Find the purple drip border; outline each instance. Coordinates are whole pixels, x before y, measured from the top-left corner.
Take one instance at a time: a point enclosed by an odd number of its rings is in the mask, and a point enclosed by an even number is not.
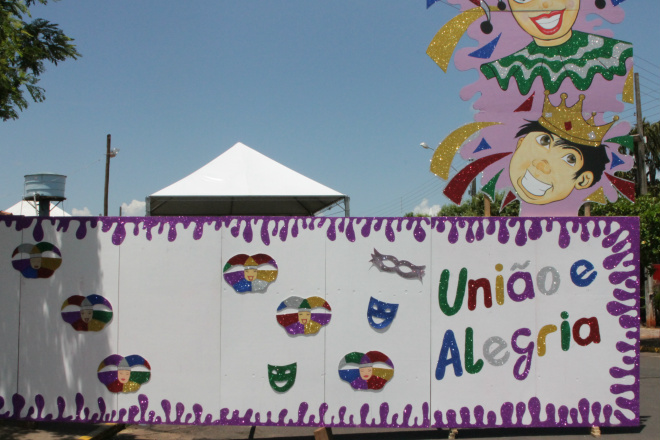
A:
[[[617,317],[621,328],[626,330],[626,339],[617,342],[616,347],[628,368],[610,367],[610,376],[615,379],[634,378],[633,384],[618,383],[609,387],[613,396],[633,392],[633,398],[618,397],[615,401],[618,408],[581,398],[575,407],[545,405],[545,417],[541,417],[542,403],[535,396],[527,402],[505,402],[500,407],[501,424],[497,425],[497,414],[478,405],[471,409],[464,406],[458,410],[434,411],[432,422],[428,401],[422,405],[423,421],[416,418],[411,422],[412,405],[406,405],[402,414],[392,414],[389,422],[389,404],[383,403],[379,408],[380,422],[373,417],[369,420],[370,405],[361,405],[359,422],[351,414],[346,421],[346,407],[340,407],[337,422],[334,416],[326,420],[328,405],[324,403],[318,408],[318,414],[308,414],[309,404],[300,402],[297,420],[287,418],[288,410],[282,409],[275,420],[269,410],[264,421],[261,414],[248,408],[242,416],[238,410],[221,409],[218,418],[204,412],[201,405],[195,404],[188,413],[182,403],[175,404],[175,417],[171,416],[172,406],[168,399],[161,402],[163,416],[157,416],[155,410],[149,410],[149,398],[143,394],[138,395],[138,404],[109,413],[102,397],[97,399],[98,413],[86,407],[81,393],[75,396],[75,416],[65,416],[66,402],[62,396],[57,398],[58,415],[44,414],[45,401],[42,395],[36,394],[33,405],[22,415],[27,403],[22,395],[14,394],[11,399],[12,410],[7,411],[5,399],[0,396],[0,419],[15,419],[45,421],[217,425],[412,428],[554,427],[609,426],[638,426],[640,409],[639,284],[639,219],[635,217],[570,217],[516,218],[496,217],[482,218],[468,217],[352,218],[275,217],[72,217],[53,218],[6,216],[0,220],[6,227],[21,231],[33,226],[33,240],[40,241],[44,238],[43,224],[48,223],[59,231],[66,232],[77,222],[76,238],[82,241],[90,230],[100,226],[103,233],[112,233],[112,243],[119,246],[123,243],[131,224],[134,237],[143,231],[147,240],[152,240],[154,229],[160,236],[167,230],[168,241],[175,241],[179,233],[193,225],[193,239],[200,240],[206,227],[215,229],[229,228],[232,235],[252,243],[258,222],[262,221],[258,236],[267,247],[273,238],[285,242],[289,237],[295,238],[305,229],[320,229],[327,223],[326,237],[333,242],[342,234],[350,243],[382,230],[387,240],[394,243],[397,235],[411,233],[418,242],[424,242],[430,231],[446,232],[449,244],[457,243],[463,230],[465,242],[471,243],[496,234],[500,244],[509,243],[513,231],[515,245],[523,246],[530,240],[538,240],[545,233],[559,227],[558,245],[564,250],[576,235],[583,242],[602,237],[602,246],[612,252],[603,260],[603,266],[610,271],[609,279],[614,288],[607,310],[610,315]],[[527,411],[533,419],[529,425],[522,422]],[[632,411],[633,417],[626,417],[622,409]]]

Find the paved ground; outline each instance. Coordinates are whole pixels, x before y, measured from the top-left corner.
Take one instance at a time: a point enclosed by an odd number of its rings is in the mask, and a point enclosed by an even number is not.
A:
[[[123,426],[30,422],[0,421],[0,440],[195,440],[217,439],[222,440],[245,440],[251,438],[251,427],[215,426],[183,426],[163,425],[149,426],[131,425],[116,433]],[[660,329],[642,329],[642,344],[643,352],[641,356],[641,427],[622,429],[602,428],[602,438],[628,440],[660,440],[660,355]],[[517,429],[459,430],[456,439],[484,438],[493,440],[514,438],[520,440],[543,440],[560,438],[564,440],[591,439],[588,429],[526,429]],[[345,429],[335,428],[331,430],[336,440],[415,440],[448,438],[449,431],[432,429],[420,430]],[[256,427],[252,435],[255,440],[260,438],[310,440],[314,438],[314,428],[290,428]]]

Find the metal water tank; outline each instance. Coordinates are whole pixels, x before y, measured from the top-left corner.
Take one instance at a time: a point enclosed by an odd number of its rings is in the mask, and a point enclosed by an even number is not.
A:
[[[64,175],[52,173],[40,173],[34,174],[25,175],[24,190],[24,200],[44,199],[47,199],[53,201],[60,201],[65,200],[65,186],[66,176]]]

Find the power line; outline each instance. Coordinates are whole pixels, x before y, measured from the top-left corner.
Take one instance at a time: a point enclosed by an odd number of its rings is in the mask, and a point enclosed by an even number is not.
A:
[[[412,203],[418,204],[421,199],[428,198],[443,188],[442,183],[437,177],[433,176],[430,179],[419,187],[399,197],[380,205],[375,209],[372,210],[376,216],[384,213],[403,209],[404,204],[406,208]]]
[[[381,214],[388,212],[397,211],[403,210],[404,205],[407,209],[410,204],[417,204],[420,200],[427,199],[433,194],[437,192],[436,190],[430,190],[421,194],[415,198],[407,197],[409,198],[401,198],[397,200],[393,200],[390,205],[386,208],[374,211],[376,215]]]
[[[635,60],[641,60],[655,67],[660,69],[660,66],[657,65],[636,54],[634,56]]]
[[[635,70],[639,69],[643,70],[645,72],[658,78],[660,78],[660,75],[653,72],[641,66],[634,66],[638,69]]]

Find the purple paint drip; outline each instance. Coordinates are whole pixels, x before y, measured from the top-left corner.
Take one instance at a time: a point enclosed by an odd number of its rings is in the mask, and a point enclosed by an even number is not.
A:
[[[345,234],[347,239],[351,242],[355,242],[356,239],[354,230],[353,225],[353,218],[349,218],[348,221],[348,225],[347,225]]]
[[[140,420],[143,424],[144,423],[146,422],[145,417],[146,414],[148,409],[149,401],[147,396],[143,394],[139,394],[138,397],[138,402],[140,410],[141,418],[140,416]]]
[[[80,393],[76,393],[75,398],[75,403],[76,407],[75,414],[75,418],[76,420],[80,420],[80,413],[81,413],[84,406],[84,398],[82,394]]]
[[[283,222],[282,228],[280,230],[279,237],[282,242],[285,242],[287,238],[288,232],[288,224],[289,220],[288,219],[284,219]]]
[[[387,219],[386,222],[385,231],[385,235],[388,241],[393,242],[394,242],[395,238],[394,229],[393,231],[392,224],[393,220],[391,219]]]
[[[129,407],[128,414],[128,423],[135,424],[136,422],[135,418],[136,418],[140,411],[138,407],[139,406],[133,405]]]
[[[499,226],[498,241],[503,244],[504,244],[508,243],[509,237],[509,232],[507,226],[507,220],[505,219],[501,219],[500,221],[499,219],[500,228]],[[515,220],[512,220],[512,225],[515,224]]]
[[[334,219],[331,219],[330,222],[326,235],[329,240],[331,241],[335,241],[336,239],[335,223]]]

